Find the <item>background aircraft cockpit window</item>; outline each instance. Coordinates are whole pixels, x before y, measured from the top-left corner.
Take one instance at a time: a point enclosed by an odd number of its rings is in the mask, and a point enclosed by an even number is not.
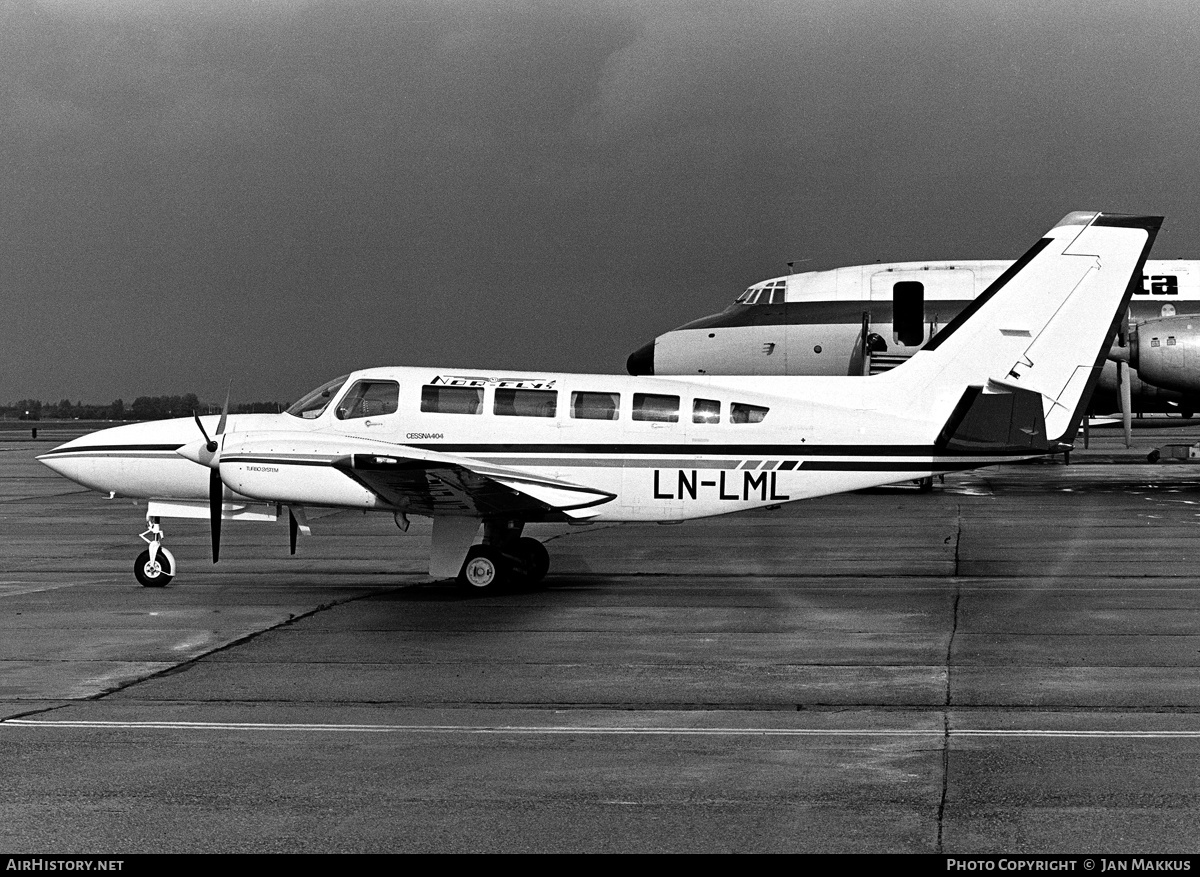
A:
[[[349,375],[343,375],[313,390],[287,408],[285,413],[303,419],[315,419],[321,415],[332,399],[348,379]]]
[[[429,412],[477,415],[482,413],[483,404],[483,388],[470,387],[426,385],[422,387],[421,404],[421,412]]]
[[[772,282],[762,287],[750,287],[735,300],[735,304],[746,305],[783,304],[786,296],[786,281],[782,280]]]
[[[633,399],[632,419],[638,421],[678,422],[679,417],[680,397],[671,395],[635,393]]]
[[[761,423],[770,409],[766,407],[753,405],[742,403],[732,403],[730,411],[730,422],[735,424],[744,423]]]
[[[393,381],[377,381],[361,380],[352,386],[340,403],[336,411],[336,419],[343,420],[387,415],[397,412],[398,406],[399,385]]]
[[[694,400],[692,418],[692,423],[720,423],[720,402],[715,400],[702,399],[698,398]]]
[[[495,414],[505,416],[552,417],[556,416],[557,392],[552,390],[502,389],[495,390],[493,410]]]
[[[575,419],[615,420],[619,419],[619,393],[581,391],[572,393],[570,416]]]

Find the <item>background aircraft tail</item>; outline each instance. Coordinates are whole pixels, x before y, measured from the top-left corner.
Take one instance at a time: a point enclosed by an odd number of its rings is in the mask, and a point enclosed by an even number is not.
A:
[[[946,421],[937,443],[946,448],[1018,447],[1042,450],[1072,441],[1134,289],[1140,285],[1143,265],[1163,218],[1074,211],[1065,217],[904,365],[870,380],[892,382],[898,397],[930,399]]]

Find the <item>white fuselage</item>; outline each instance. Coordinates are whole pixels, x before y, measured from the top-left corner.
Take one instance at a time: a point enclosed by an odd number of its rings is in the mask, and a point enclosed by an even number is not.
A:
[[[864,331],[878,336],[890,356],[909,357],[1001,275],[1013,263],[999,260],[965,260],[945,262],[911,262],[852,266],[780,277],[753,284],[725,311],[698,319],[665,333],[629,358],[632,374],[825,375],[862,374],[860,350]],[[1130,318],[1135,322],[1179,314],[1200,313],[1200,262],[1193,260],[1148,260],[1145,265],[1142,283],[1130,302]]]
[[[886,380],[865,382],[840,378],[805,381],[799,394],[794,379],[748,378],[642,378],[554,373],[510,376],[475,369],[373,368],[352,374],[323,410],[310,418],[289,415],[231,415],[222,440],[220,469],[227,501],[419,512],[365,487],[333,464],[348,454],[373,454],[382,460],[425,454],[466,458],[505,473],[520,472],[612,496],[568,516],[588,521],[670,521],[714,515],[958,470],[1034,454],[954,454],[935,450],[934,439],[958,398],[951,392],[913,419]],[[54,470],[97,491],[152,500],[199,504],[208,496],[209,468],[181,455],[201,439],[194,419],[185,418],[111,428],[77,439],[40,458]],[[346,397],[364,383],[395,394],[394,410],[371,414],[345,411]],[[458,400],[446,411],[430,410],[431,387],[478,399],[465,407]],[[534,389],[548,406],[512,407],[513,391]],[[202,418],[208,434],[216,432],[217,417]]]

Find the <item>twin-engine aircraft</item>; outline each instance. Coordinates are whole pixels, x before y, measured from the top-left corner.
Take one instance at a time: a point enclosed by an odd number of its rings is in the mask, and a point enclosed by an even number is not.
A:
[[[868,381],[847,377],[640,377],[573,374],[509,374],[467,369],[371,368],[328,382],[281,414],[196,417],[119,426],[75,439],[37,458],[63,476],[100,492],[147,500],[146,549],[135,559],[134,574],[144,586],[163,586],[177,573],[176,561],[163,544],[163,517],[209,517],[216,563],[223,520],[277,520],[287,509],[292,548],[312,517],[347,509],[386,512],[406,530],[410,514],[434,518],[429,573],[480,591],[514,580],[539,581],[550,565],[543,543],[522,534],[525,524],[539,522],[672,522],[739,511],[1054,453],[1069,448],[1162,218],[1077,212],[1068,215],[902,366]]]

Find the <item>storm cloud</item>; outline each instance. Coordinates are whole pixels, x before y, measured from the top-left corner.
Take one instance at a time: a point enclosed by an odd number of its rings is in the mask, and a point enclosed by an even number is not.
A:
[[[102,2],[17,2],[0,5],[0,278],[6,307],[0,331],[6,353],[0,401],[28,397],[104,400],[190,391],[217,400],[232,379],[235,398],[290,398],[329,377],[364,365],[415,364],[535,370],[621,371],[627,354],[660,331],[720,308],[752,282],[784,273],[789,259],[814,269],[881,260],[1015,257],[1067,211],[1085,209],[1167,214],[1155,258],[1200,258],[1191,170],[1200,159],[1200,13],[1184,2],[590,2]]]

